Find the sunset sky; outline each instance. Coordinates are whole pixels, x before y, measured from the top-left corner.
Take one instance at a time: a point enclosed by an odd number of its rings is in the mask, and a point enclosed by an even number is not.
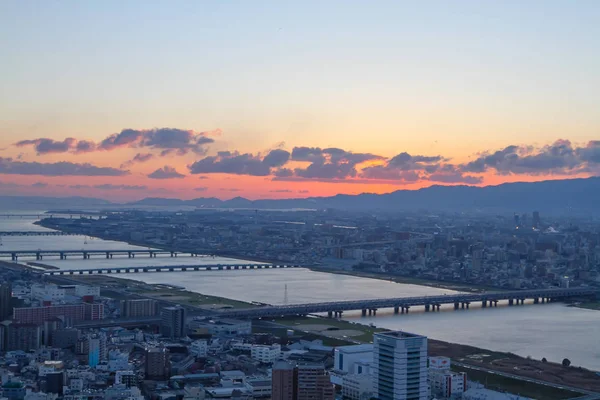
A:
[[[600,2],[595,0],[405,1],[28,1],[0,1],[0,195],[90,196],[122,201],[151,197],[287,198],[415,189],[436,184],[484,185],[600,175]]]

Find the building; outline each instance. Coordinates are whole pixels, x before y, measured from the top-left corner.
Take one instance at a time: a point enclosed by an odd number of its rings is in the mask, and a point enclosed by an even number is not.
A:
[[[136,371],[129,370],[125,370],[127,371],[117,371],[115,374],[115,385],[125,385],[126,387],[130,387],[137,386],[137,376],[135,372]]]
[[[262,363],[269,364],[273,363],[281,357],[281,344],[274,344],[272,345],[252,345],[251,350],[251,358],[258,361]]]
[[[192,342],[189,347],[189,352],[196,357],[206,357],[208,350],[208,342],[205,340],[197,340],[193,342]]]
[[[222,318],[217,319],[199,318],[191,321],[189,325],[190,329],[200,334],[210,334],[216,336],[227,336],[250,335],[252,332],[251,321],[245,320],[226,319]]]
[[[88,350],[88,365],[93,368],[99,364],[100,360],[100,338],[96,337],[88,338],[87,342]]]
[[[427,342],[427,337],[399,331],[379,333],[374,335],[374,396],[380,400],[428,400]]]
[[[42,337],[42,333],[41,326],[36,324],[18,323],[12,323],[7,325],[6,336],[6,351],[18,350],[22,350],[26,352],[39,349],[41,345]]]
[[[296,400],[297,386],[297,371],[294,365],[285,361],[279,361],[274,364],[272,370],[272,400]]]
[[[0,286],[0,321],[3,321],[9,318],[12,314],[12,308],[11,304],[12,298],[12,286],[10,282],[3,282]]]
[[[278,361],[273,365],[272,374],[272,400],[333,400],[335,397],[335,390],[334,386],[330,381],[330,377],[326,372],[323,365],[309,364],[294,365],[284,361]]]
[[[342,377],[342,394],[344,398],[354,400],[372,399],[373,395],[373,376],[369,374],[349,374]]]
[[[181,338],[186,336],[186,312],[184,308],[179,306],[167,307],[162,309],[161,314],[161,328],[160,326],[161,336],[173,339]]]
[[[132,300],[125,300],[121,301],[120,307],[120,311],[121,317],[142,317],[153,316],[157,315],[157,304],[156,300],[150,299],[136,299]]]
[[[77,328],[64,328],[55,330],[52,335],[52,346],[58,348],[63,349],[70,348],[74,348],[78,341],[80,332]]]
[[[429,380],[431,393],[442,398],[453,398],[460,399],[467,388],[467,375],[464,373],[455,373],[450,370],[451,364],[451,360],[446,357],[429,357]]]
[[[535,228],[539,228],[541,224],[540,214],[539,211],[534,211],[533,214],[532,222],[532,226]]]
[[[155,347],[147,350],[146,353],[146,379],[151,380],[167,380],[170,376],[170,355],[169,350],[163,347]]]
[[[253,398],[271,398],[272,394],[272,382],[267,379],[254,378],[252,379],[246,379],[245,386],[249,391],[252,395]]]
[[[374,344],[362,344],[360,345],[340,346],[335,348],[334,353],[334,368],[332,372],[332,382],[338,385],[342,385],[342,377],[347,374],[359,374],[368,373],[368,366],[372,364],[373,358]]]
[[[297,400],[333,400],[335,397],[335,390],[334,386],[330,381],[330,377],[326,372],[323,365],[316,365],[308,364],[297,366]]]
[[[45,321],[61,317],[70,322],[75,322],[87,320],[99,320],[104,318],[104,304],[95,304],[81,303],[79,304],[59,305],[51,306],[14,308],[14,319],[20,322],[25,323],[41,324]]]

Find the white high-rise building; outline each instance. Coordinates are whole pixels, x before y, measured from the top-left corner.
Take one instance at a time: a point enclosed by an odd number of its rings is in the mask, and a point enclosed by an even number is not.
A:
[[[404,332],[385,332],[374,334],[374,397],[380,400],[427,400],[429,391],[428,382],[427,353],[427,337]]]

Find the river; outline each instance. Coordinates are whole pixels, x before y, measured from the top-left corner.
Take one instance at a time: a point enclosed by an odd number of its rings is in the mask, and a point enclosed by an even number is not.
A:
[[[371,323],[384,328],[410,331],[441,340],[527,356],[559,362],[566,357],[576,365],[600,371],[600,312],[566,306],[559,303],[508,307],[503,304],[496,308],[481,309],[475,306],[468,310],[444,309],[440,312],[426,313],[414,307],[408,315],[395,315],[389,310],[379,310],[376,317],[361,317],[359,312],[345,313],[343,318],[354,322]],[[402,297],[448,293],[452,291],[416,285],[402,284],[381,280],[311,271],[307,269],[286,270],[256,270],[150,273],[128,274],[127,278],[152,283],[171,283],[196,292],[246,301],[255,301],[273,304],[287,304],[389,297]],[[85,238],[81,236],[38,236],[34,237],[3,237],[3,249],[51,249],[59,247],[71,249],[95,249],[140,248],[123,243]],[[152,259],[146,257],[81,260],[77,258],[66,260],[47,258],[43,262],[63,269],[92,268],[121,265],[135,266],[210,263],[229,263],[237,260],[221,258],[159,257]],[[32,222],[20,221],[21,230],[31,230]],[[4,220],[0,220],[0,230],[16,230],[17,222],[11,222],[13,229],[6,229]]]

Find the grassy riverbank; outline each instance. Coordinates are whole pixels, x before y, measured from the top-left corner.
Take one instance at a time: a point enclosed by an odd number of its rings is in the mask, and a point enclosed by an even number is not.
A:
[[[585,309],[596,310],[600,311],[600,301],[595,301],[591,302],[586,302],[572,305],[575,307],[581,308]]]
[[[126,299],[131,295],[160,300],[211,310],[234,308],[246,308],[255,307],[256,305],[249,303],[216,296],[211,296],[189,291],[182,288],[164,284],[149,284],[135,280],[120,278],[104,275],[74,275],[67,278],[83,283],[100,286],[103,297],[104,296],[121,300]]]

